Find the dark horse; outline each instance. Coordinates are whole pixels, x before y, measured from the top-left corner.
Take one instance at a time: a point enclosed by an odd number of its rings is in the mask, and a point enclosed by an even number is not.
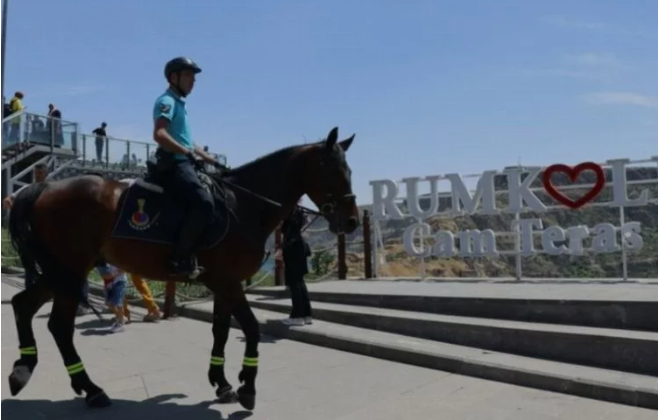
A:
[[[221,400],[236,399],[247,409],[254,409],[258,358],[259,325],[247,301],[241,282],[258,272],[265,253],[266,240],[306,193],[328,221],[330,231],[336,234],[353,232],[359,226],[359,215],[351,185],[351,171],[344,157],[355,136],[339,142],[336,128],[321,142],[285,148],[221,175],[210,174],[216,185],[225,184],[226,206],[234,216],[223,236],[216,243],[197,251],[198,262],[207,270],[197,278],[214,293],[213,342],[208,378]],[[80,396],[84,391],[86,404],[91,407],[104,407],[111,404],[110,398],[90,378],[73,343],[75,311],[81,299],[81,288],[98,257],[128,272],[152,279],[187,280],[170,277],[167,259],[171,252],[170,245],[131,239],[119,239],[112,234],[128,184],[91,175],[84,175],[63,180],[32,185],[18,195],[11,211],[9,233],[25,267],[39,265],[41,273],[35,284],[15,295],[12,300],[18,334],[20,355],[9,378],[11,394],[16,395],[26,386],[37,364],[37,349],[32,327],[33,316],[41,306],[52,298],[53,304],[48,326],[70,375],[72,388]],[[235,393],[224,374],[224,349],[228,338],[231,315],[240,323],[246,342],[243,364],[239,376],[240,386]]]

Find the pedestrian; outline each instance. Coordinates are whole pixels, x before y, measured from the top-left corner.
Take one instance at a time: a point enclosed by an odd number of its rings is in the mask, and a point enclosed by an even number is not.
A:
[[[126,322],[123,305],[124,301],[127,282],[127,278],[125,273],[117,268],[109,264],[101,258],[96,263],[96,270],[103,279],[104,287],[105,301],[107,306],[115,316],[115,321],[111,328],[111,332],[120,332],[124,331]]]
[[[22,116],[16,116],[9,121],[10,128],[9,131],[9,145],[19,143],[20,141],[20,134],[21,128]],[[17,113],[25,109],[23,103],[24,94],[18,90],[10,101],[9,104],[8,111],[10,111],[10,115]]]
[[[61,111],[57,108],[52,103],[48,105],[48,121],[47,125],[49,129],[50,138],[54,147],[60,148],[64,145],[64,140],[61,121],[62,115]]]
[[[147,281],[141,276],[131,273],[130,277],[133,284],[145,303],[146,308],[148,312],[143,318],[143,322],[158,322],[161,316],[160,310],[152,295]],[[130,322],[130,311],[126,299],[124,302],[124,314],[128,322]]]
[[[309,246],[302,236],[302,230],[307,222],[307,218],[300,208],[295,208],[289,217],[283,221],[281,229],[283,237],[282,241],[281,250],[277,250],[276,257],[282,259],[284,263],[285,284],[287,285],[290,291],[292,302],[292,310],[288,319],[283,320],[284,324],[295,326],[302,326],[306,324],[312,324],[312,312],[310,300],[304,277],[308,272],[308,266],[307,257],[311,254]]]
[[[105,148],[106,136],[107,138],[106,129],[107,125],[106,122],[102,122],[101,126],[94,129],[92,133],[96,135],[95,141],[97,162],[100,164],[103,160],[103,151]]]

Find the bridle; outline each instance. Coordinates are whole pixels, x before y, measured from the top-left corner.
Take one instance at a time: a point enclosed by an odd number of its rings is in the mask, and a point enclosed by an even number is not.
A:
[[[350,204],[355,201],[356,198],[355,194],[336,194],[332,192],[328,192],[326,195],[326,201],[321,204],[320,208],[320,212],[311,211],[317,215],[314,220],[320,215],[324,216],[329,220],[334,217],[335,224],[339,229],[338,233],[343,234],[343,226],[339,220],[339,213],[336,211],[340,204],[346,202]],[[329,176],[325,176],[324,172],[327,165],[327,158],[323,157],[318,164],[320,165],[322,174],[321,181],[324,185]],[[298,207],[305,211],[309,212],[311,210],[299,205]],[[331,191],[329,188],[323,188],[327,191]]]
[[[318,217],[322,216],[329,220],[334,218],[335,224],[339,229],[338,234],[344,233],[343,226],[339,221],[339,215],[337,209],[341,203],[346,202],[350,203],[355,201],[356,197],[355,194],[337,194],[330,192],[326,193],[326,199],[320,206],[320,212],[298,204],[294,207],[308,214],[314,215],[314,218],[300,231],[302,232],[308,228]],[[272,206],[281,208],[282,204],[229,181],[220,177],[217,178],[206,172],[206,169],[201,169],[206,173],[217,188],[220,188],[218,182],[228,185]],[[322,169],[322,174],[321,181],[324,185],[329,177],[324,174],[324,170],[327,166],[327,158],[323,157],[318,164]],[[321,186],[326,187],[326,185]]]

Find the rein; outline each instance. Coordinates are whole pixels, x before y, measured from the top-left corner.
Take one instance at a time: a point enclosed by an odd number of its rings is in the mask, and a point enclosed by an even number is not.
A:
[[[281,208],[282,204],[273,200],[256,193],[248,189],[227,180],[219,176],[218,179],[204,170],[203,170],[209,177],[218,189],[219,187],[218,182],[231,186],[259,200],[272,205],[273,207]],[[314,221],[318,217],[323,215],[322,213],[304,206],[298,205],[296,203],[295,207],[301,209],[306,213],[315,215]]]

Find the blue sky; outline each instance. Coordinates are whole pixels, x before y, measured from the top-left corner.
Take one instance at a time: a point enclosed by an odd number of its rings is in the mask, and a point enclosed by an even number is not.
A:
[[[129,0],[107,2],[71,0],[10,2],[5,93],[22,90],[29,110],[46,114],[49,101],[60,107],[64,119],[80,122],[82,131],[89,132],[105,119],[111,136],[150,141],[152,102],[164,90],[163,65],[172,56],[189,55],[205,69],[188,101],[194,140],[228,156],[230,165],[238,165],[281,147],[322,138],[334,126],[339,126],[341,137],[357,133],[349,159],[360,204],[371,202],[369,180],[453,172],[470,173],[516,164],[519,156],[523,164],[572,163],[618,157],[645,158],[657,154],[658,6],[655,0],[618,1],[604,0],[482,0],[478,1],[306,0],[267,2],[214,0],[141,2]]]

